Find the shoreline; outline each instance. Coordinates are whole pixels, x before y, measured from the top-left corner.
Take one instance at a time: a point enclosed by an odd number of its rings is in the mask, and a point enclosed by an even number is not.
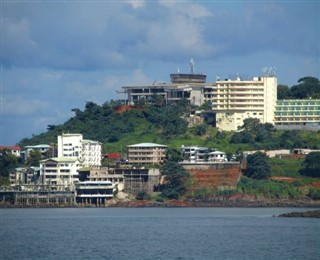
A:
[[[268,199],[256,200],[229,200],[227,199],[207,201],[178,200],[169,200],[165,202],[159,202],[147,200],[119,200],[111,199],[105,204],[101,205],[89,204],[85,205],[55,204],[48,204],[16,205],[8,203],[0,203],[0,209],[3,208],[187,208],[185,207],[194,208],[213,207],[220,208],[224,207],[229,208],[268,208],[272,207],[295,208],[320,208],[320,200],[272,200]]]

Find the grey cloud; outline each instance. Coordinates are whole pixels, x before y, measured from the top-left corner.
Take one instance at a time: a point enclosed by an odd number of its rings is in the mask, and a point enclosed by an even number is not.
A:
[[[214,3],[206,5],[202,3],[182,2],[177,3],[164,1],[159,3],[147,2],[135,8],[130,8],[132,3],[118,2],[50,2],[43,3],[37,2],[8,4],[4,5],[3,42],[2,62],[8,66],[33,67],[38,67],[73,70],[95,70],[111,68],[133,68],[136,59],[152,59],[168,61],[185,59],[186,56],[195,56],[206,59],[236,55],[242,55],[271,49],[275,49],[289,53],[299,53],[307,55],[314,55],[319,52],[317,35],[320,23],[316,24],[319,4],[310,2],[297,7],[289,3],[277,3],[269,2],[244,4],[243,10],[230,12],[214,8]]]

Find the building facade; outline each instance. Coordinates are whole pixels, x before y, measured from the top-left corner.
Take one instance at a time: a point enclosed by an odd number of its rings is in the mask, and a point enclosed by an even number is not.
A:
[[[311,127],[320,128],[320,99],[310,99],[298,100],[278,100],[275,111],[274,118],[275,125],[280,128],[293,127]]]
[[[57,158],[52,158],[40,161],[40,175],[41,181],[43,185],[48,185],[54,190],[67,190],[65,189],[73,190],[75,184],[79,182],[79,175],[78,170],[83,166],[77,158],[73,157],[61,157]]]
[[[210,162],[226,162],[227,160],[226,153],[213,149],[213,150],[206,147],[190,146],[182,146],[180,150],[181,150],[181,154],[183,158],[183,162],[197,163]]]
[[[127,160],[129,164],[150,165],[158,164],[162,164],[164,162],[166,155],[167,146],[153,143],[139,143],[141,144],[128,145],[127,148]]]
[[[102,144],[100,142],[83,139],[83,135],[75,133],[73,134],[67,133],[69,134],[63,134],[58,136],[58,157],[69,157],[78,158],[82,163],[84,167],[101,167],[101,153],[102,147],[101,149]]]
[[[181,150],[181,155],[185,161],[186,160],[192,162],[198,162],[205,161],[207,157],[206,157],[209,152],[209,150],[207,147],[189,146],[182,146],[180,150]]]
[[[259,119],[261,123],[274,123],[274,115],[277,98],[277,78],[273,76],[267,76],[263,77],[255,77],[251,80],[241,80],[239,77],[235,80],[220,80],[216,81],[215,85],[204,90],[205,101],[212,103],[213,107],[212,109],[216,112],[216,127],[222,130],[231,131],[236,131],[239,126],[243,125],[243,121],[248,118],[255,118]]]

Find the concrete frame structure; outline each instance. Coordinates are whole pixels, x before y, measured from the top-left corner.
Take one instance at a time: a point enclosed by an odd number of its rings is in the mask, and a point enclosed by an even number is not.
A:
[[[38,180],[39,175],[40,171],[40,167],[36,167],[33,166],[29,167],[19,167],[14,169],[9,173],[9,177],[10,185],[12,186],[28,184],[35,184]]]
[[[174,103],[180,100],[184,99],[188,100],[191,104],[196,105],[200,105],[204,103],[203,89],[206,84],[206,74],[186,74],[178,73],[176,74],[171,74],[171,83],[160,83],[149,85],[127,86],[122,87],[123,93],[127,94],[127,99],[130,104],[134,104],[142,100],[148,103],[154,103],[154,94],[162,97],[166,104]]]
[[[113,193],[115,190],[115,186],[112,182],[108,181],[84,181],[76,184],[76,202],[82,204],[95,204],[99,206],[105,204],[107,200],[112,199],[113,197]]]
[[[128,145],[127,148],[127,159],[129,164],[148,165],[161,164],[164,162],[166,155],[167,146],[153,143],[139,143],[141,144]]]

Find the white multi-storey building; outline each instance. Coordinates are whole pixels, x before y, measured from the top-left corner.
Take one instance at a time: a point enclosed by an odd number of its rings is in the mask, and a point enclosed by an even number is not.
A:
[[[94,141],[83,139],[82,144],[82,155],[83,163],[85,166],[86,167],[92,166],[93,167],[100,167],[101,165],[101,143],[97,141]]]
[[[213,109],[216,113],[216,126],[220,129],[228,131],[233,131],[237,130],[239,126],[243,125],[243,121],[248,118],[255,118],[259,119],[261,123],[269,123],[274,124],[274,115],[277,99],[277,78],[273,76],[266,76],[264,77],[255,77],[251,80],[242,80],[239,78],[235,80],[220,80],[216,81],[215,85],[211,87],[206,87],[204,91],[205,101],[211,102],[213,105]]]
[[[78,158],[82,163],[84,167],[101,167],[101,143],[97,141],[93,141],[85,139],[83,139],[83,135],[75,133],[73,134],[67,133],[69,134],[63,134],[58,137],[58,157],[65,157],[70,158],[68,157]]]
[[[74,185],[79,182],[79,176],[78,169],[83,166],[77,158],[73,157],[61,157],[59,158],[52,158],[40,161],[40,170],[41,182],[45,185],[47,185],[56,190],[64,190],[68,188],[73,191]]]

